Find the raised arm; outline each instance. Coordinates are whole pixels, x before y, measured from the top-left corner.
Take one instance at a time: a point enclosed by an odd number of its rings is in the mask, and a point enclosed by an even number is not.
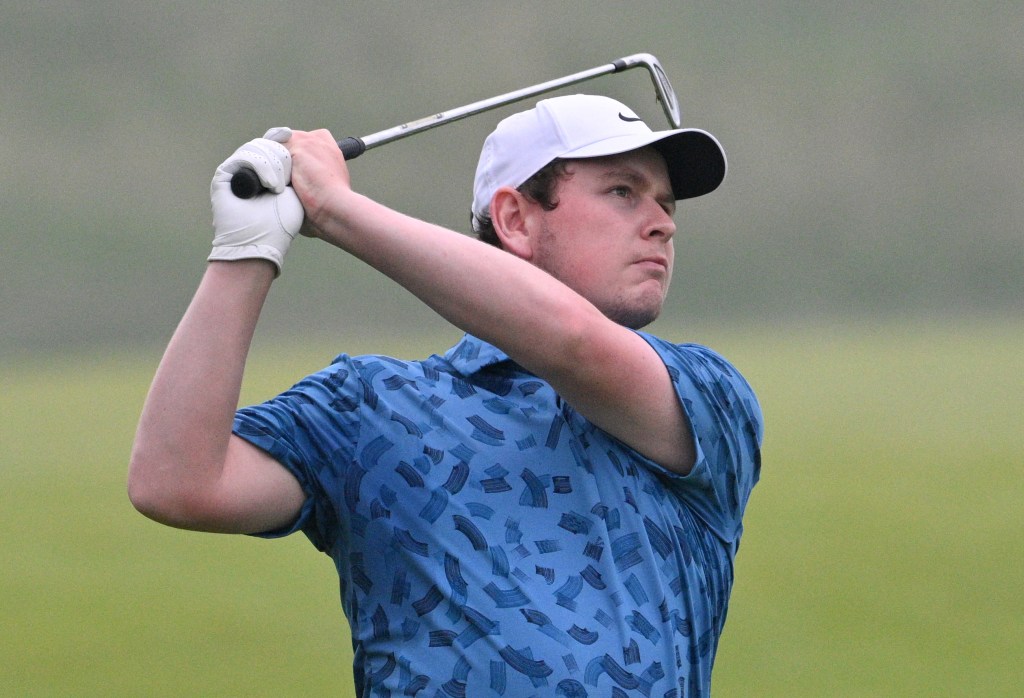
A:
[[[194,297],[169,344],[155,376],[140,418],[129,467],[128,488],[131,501],[143,514],[168,525],[192,529],[225,532],[259,532],[283,526],[296,517],[305,497],[296,480],[270,456],[230,433],[237,406],[246,358],[262,306],[289,244],[302,222],[302,209],[293,191],[285,188],[289,177],[287,152],[278,144],[260,139],[244,146],[219,168],[211,188],[216,234],[211,260]],[[246,202],[235,199],[228,190],[231,170],[243,164],[254,167],[274,193]]]
[[[468,237],[397,213],[349,189],[346,167],[331,136],[327,132],[297,133],[287,143],[294,159],[293,183],[316,235],[344,249],[395,280],[456,326],[498,346],[523,366],[545,378],[573,406],[594,423],[667,468],[685,474],[692,466],[695,454],[690,429],[665,366],[651,346],[637,334],[609,319],[587,298],[528,261]],[[648,197],[636,205],[644,207],[638,215],[656,218]],[[667,214],[661,201],[659,225]]]

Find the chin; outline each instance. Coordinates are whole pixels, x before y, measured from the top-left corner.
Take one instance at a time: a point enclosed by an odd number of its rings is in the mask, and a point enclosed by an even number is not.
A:
[[[660,304],[655,308],[620,308],[605,315],[618,324],[631,329],[638,330],[654,322],[660,314],[661,308]]]

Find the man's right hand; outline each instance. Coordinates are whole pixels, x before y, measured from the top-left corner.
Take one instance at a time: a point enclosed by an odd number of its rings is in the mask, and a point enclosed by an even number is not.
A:
[[[291,154],[282,144],[291,137],[291,129],[275,128],[267,132],[263,138],[255,139],[240,147],[218,167],[211,183],[211,198],[215,235],[209,260],[230,261],[259,258],[273,262],[279,275],[287,249],[300,230],[304,215],[302,205],[290,185],[291,171]],[[231,177],[244,167],[254,170],[267,192],[250,199],[239,199],[231,191]]]

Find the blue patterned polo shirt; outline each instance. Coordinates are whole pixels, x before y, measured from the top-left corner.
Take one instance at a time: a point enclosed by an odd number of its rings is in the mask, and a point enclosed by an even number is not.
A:
[[[713,661],[726,615],[744,507],[760,473],[761,410],[748,384],[730,364],[704,346],[672,344],[641,332],[664,360],[696,435],[697,462],[689,476],[673,475],[588,422],[541,380],[494,347],[468,335],[446,354],[419,361],[343,356],[273,400],[238,411],[234,433],[269,452],[298,478],[308,497],[293,528],[267,535],[282,535],[300,530],[335,562],[354,647],[356,691],[359,696],[481,697],[584,696],[676,697],[708,695]]]

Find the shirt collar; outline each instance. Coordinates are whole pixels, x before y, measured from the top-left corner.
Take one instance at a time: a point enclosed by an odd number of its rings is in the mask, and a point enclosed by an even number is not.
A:
[[[467,333],[460,341],[445,353],[444,358],[458,371],[464,375],[470,375],[492,365],[510,360],[507,354],[494,346]]]
[[[475,373],[489,366],[504,362],[512,362],[511,358],[505,353],[496,347],[468,333],[463,338],[445,353],[444,358],[460,373],[467,376]],[[650,343],[653,337],[645,332],[634,330],[634,332],[644,338]]]

